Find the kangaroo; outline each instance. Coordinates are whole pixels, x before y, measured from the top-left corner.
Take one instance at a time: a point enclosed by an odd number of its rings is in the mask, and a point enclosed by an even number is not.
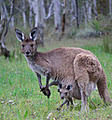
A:
[[[73,104],[74,106],[72,98],[73,96],[73,92],[77,93],[75,92],[78,90],[74,89],[75,91],[72,90],[72,86],[73,87],[71,84],[67,85],[64,85],[63,88],[61,83],[57,86],[59,86],[58,92],[60,93],[61,99],[65,99],[65,101],[59,106],[60,107],[56,109],[58,110],[62,110],[61,109],[65,103],[66,105],[67,103],[67,107],[69,107],[69,103],[70,101],[72,106]],[[80,96],[80,92],[79,91],[77,95]],[[74,86],[74,88],[75,88],[75,87]]]
[[[60,83],[65,84],[65,85],[74,81],[78,81],[77,82],[80,92],[81,96],[81,100],[86,106],[87,92],[87,87],[90,82],[92,83],[96,83],[98,87],[99,93],[101,97],[104,101],[105,103],[109,103],[112,102],[110,98],[109,93],[107,87],[106,79],[105,74],[101,65],[95,55],[92,53],[90,51],[79,48],[69,47],[62,47],[51,50],[44,53],[38,52],[37,49],[36,41],[37,37],[37,27],[35,27],[31,30],[30,35],[27,39],[25,36],[20,30],[16,29],[15,30],[17,39],[21,42],[21,50],[25,57],[31,69],[36,73],[38,80],[40,88],[44,95],[45,95],[49,98],[51,94],[49,87],[53,85],[57,85]],[[42,75],[46,76],[46,85],[42,87],[41,76]],[[51,79],[53,80],[50,84],[49,81]]]
[[[74,98],[80,100],[81,100],[81,95],[79,87],[77,83],[77,81],[72,82],[74,83],[70,83],[67,85],[62,85],[61,83],[58,85],[59,87],[58,91],[60,94],[61,99],[65,99],[63,103],[56,109],[58,110],[62,110],[60,109],[64,106],[62,105],[66,104],[68,109],[69,105],[69,102],[71,102],[71,105],[74,106],[72,98]],[[87,97],[84,98],[86,98],[89,97],[91,93],[95,88],[95,84],[91,83],[89,83],[87,87],[87,94],[88,92]],[[87,101],[87,99],[85,99],[85,101],[82,100],[81,108],[81,112],[84,108],[86,112],[87,110],[87,105],[86,107]],[[86,94],[85,95],[86,97]]]
[[[75,57],[74,64],[74,68],[75,80],[69,81],[68,82],[68,83],[59,84],[59,87],[58,92],[60,93],[61,99],[65,99],[65,100],[62,105],[58,108],[56,109],[60,110],[64,104],[67,104],[68,107],[70,101],[73,106],[73,103],[72,98],[78,99],[81,100],[81,112],[84,108],[86,112],[87,110],[87,99],[91,94],[91,92],[95,89],[96,85],[97,85],[99,92],[100,95],[103,99],[105,103],[111,103],[112,101],[109,96],[109,95],[106,83],[106,78],[103,70],[101,65],[97,59],[96,57],[95,57],[91,54],[80,53]],[[106,90],[103,90],[104,89]]]
[[[108,90],[106,84],[106,78],[103,70],[101,65],[97,59],[92,55],[90,54],[80,53],[75,57],[74,64],[74,68],[75,80],[69,81],[68,82],[68,83],[63,82],[63,84],[60,83],[59,86],[58,92],[60,93],[61,99],[65,99],[65,100],[62,105],[58,108],[56,109],[60,110],[64,104],[68,104],[66,105],[69,106],[69,101],[73,105],[72,97],[73,98],[81,100],[81,112],[84,108],[87,112],[87,99],[91,94],[91,92],[95,89],[96,85],[97,85],[101,99],[102,97],[105,103],[109,102],[111,103],[112,101],[109,96]],[[105,91],[102,90],[105,89]]]

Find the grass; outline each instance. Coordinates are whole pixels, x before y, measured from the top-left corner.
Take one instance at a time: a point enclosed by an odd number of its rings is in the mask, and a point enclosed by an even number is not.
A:
[[[73,110],[67,109],[65,105],[62,110],[60,112],[55,109],[63,102],[60,98],[60,96],[58,92],[57,91],[57,87],[53,86],[50,88],[51,92],[52,93],[50,98],[49,99],[41,93],[39,88],[38,81],[35,74],[32,72],[27,63],[27,62],[23,56],[22,57],[21,61],[17,59],[10,60],[8,61],[3,58],[5,57],[0,57],[0,119],[3,120],[7,120],[5,119],[12,120],[43,120],[49,119],[52,120],[72,120],[76,119],[89,120],[99,120],[99,119],[103,120],[112,119],[112,106],[105,106],[103,102],[100,98],[97,90],[93,92],[92,93],[91,97],[89,97],[88,101],[89,109],[89,113],[81,114],[80,111],[81,101],[75,100],[74,101],[75,107]],[[43,52],[57,47],[67,46],[74,47],[72,46],[81,47],[87,49],[91,51],[97,56],[103,67],[107,77],[108,88],[110,95],[111,97],[112,95],[112,54],[106,53],[103,51],[103,47],[101,47],[101,39],[92,39],[88,40],[78,39],[68,39],[64,38],[59,42],[58,40],[54,41],[53,40],[49,40],[49,38],[46,38],[45,47],[43,48],[37,48],[40,49],[38,50]],[[45,83],[45,79],[42,75],[42,81],[44,85]],[[12,45],[8,44],[9,49],[12,50]],[[16,42],[17,46],[21,43]],[[10,38],[13,39],[14,41],[14,38]]]

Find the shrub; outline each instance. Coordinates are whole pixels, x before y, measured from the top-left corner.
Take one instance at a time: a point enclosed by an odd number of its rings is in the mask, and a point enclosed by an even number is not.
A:
[[[90,28],[85,28],[87,29],[79,29],[76,35],[76,37],[81,38],[87,38],[92,37],[96,37],[96,34],[94,30]]]
[[[69,32],[68,30],[68,38],[74,38],[76,36],[77,30],[76,28],[72,28]]]
[[[104,51],[108,53],[112,53],[112,35],[110,36],[104,36],[103,41],[103,47]]]

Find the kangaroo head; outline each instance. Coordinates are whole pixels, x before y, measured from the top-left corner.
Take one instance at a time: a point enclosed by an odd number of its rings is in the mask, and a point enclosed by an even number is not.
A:
[[[72,85],[68,85],[62,86],[62,84],[59,84],[58,87],[59,87],[58,92],[60,93],[61,99],[68,98],[69,98],[70,94],[70,90],[71,91],[73,86]]]
[[[36,45],[36,41],[35,41],[37,38],[37,27],[36,27],[32,29],[30,33],[30,35],[27,39],[25,36],[20,30],[16,29],[15,30],[17,39],[21,42],[21,50],[23,54],[27,57],[33,56],[34,54],[37,50]]]

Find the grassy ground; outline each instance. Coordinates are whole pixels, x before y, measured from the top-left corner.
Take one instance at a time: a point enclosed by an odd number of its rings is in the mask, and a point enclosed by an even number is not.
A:
[[[8,61],[3,58],[5,57],[0,57],[0,103],[0,119],[3,120],[7,119],[10,120],[33,120],[31,119],[39,120],[43,120],[47,119],[54,120],[72,120],[76,119],[89,120],[99,120],[99,119],[103,120],[112,119],[112,106],[105,106],[100,98],[97,90],[93,92],[91,96],[88,100],[89,109],[89,113],[81,114],[80,111],[81,102],[77,100],[73,100],[75,105],[74,109],[67,109],[65,105],[62,110],[60,112],[55,109],[63,102],[60,98],[59,94],[57,91],[57,87],[54,87],[54,86],[50,88],[52,94],[50,98],[49,99],[41,93],[39,87],[38,82],[36,76],[30,69],[23,55],[21,60],[17,59],[18,60],[15,59]],[[63,38],[60,42],[56,39],[56,41],[52,40],[52,38],[46,38],[45,47],[43,48],[39,48],[38,50],[43,52],[57,47],[66,46],[72,46],[81,47],[87,49],[91,51],[97,56],[103,67],[107,77],[108,88],[110,95],[111,97],[112,95],[112,54],[109,54],[104,52],[102,47],[101,46],[101,39],[90,39],[86,40],[80,39],[68,39]],[[6,46],[8,46],[11,51],[13,47],[10,42],[11,40],[16,41],[15,36],[8,41],[10,43]],[[43,84],[45,84],[45,79],[46,78],[42,77]],[[15,46],[19,46],[19,42],[15,42]],[[18,51],[21,47],[17,47]]]

